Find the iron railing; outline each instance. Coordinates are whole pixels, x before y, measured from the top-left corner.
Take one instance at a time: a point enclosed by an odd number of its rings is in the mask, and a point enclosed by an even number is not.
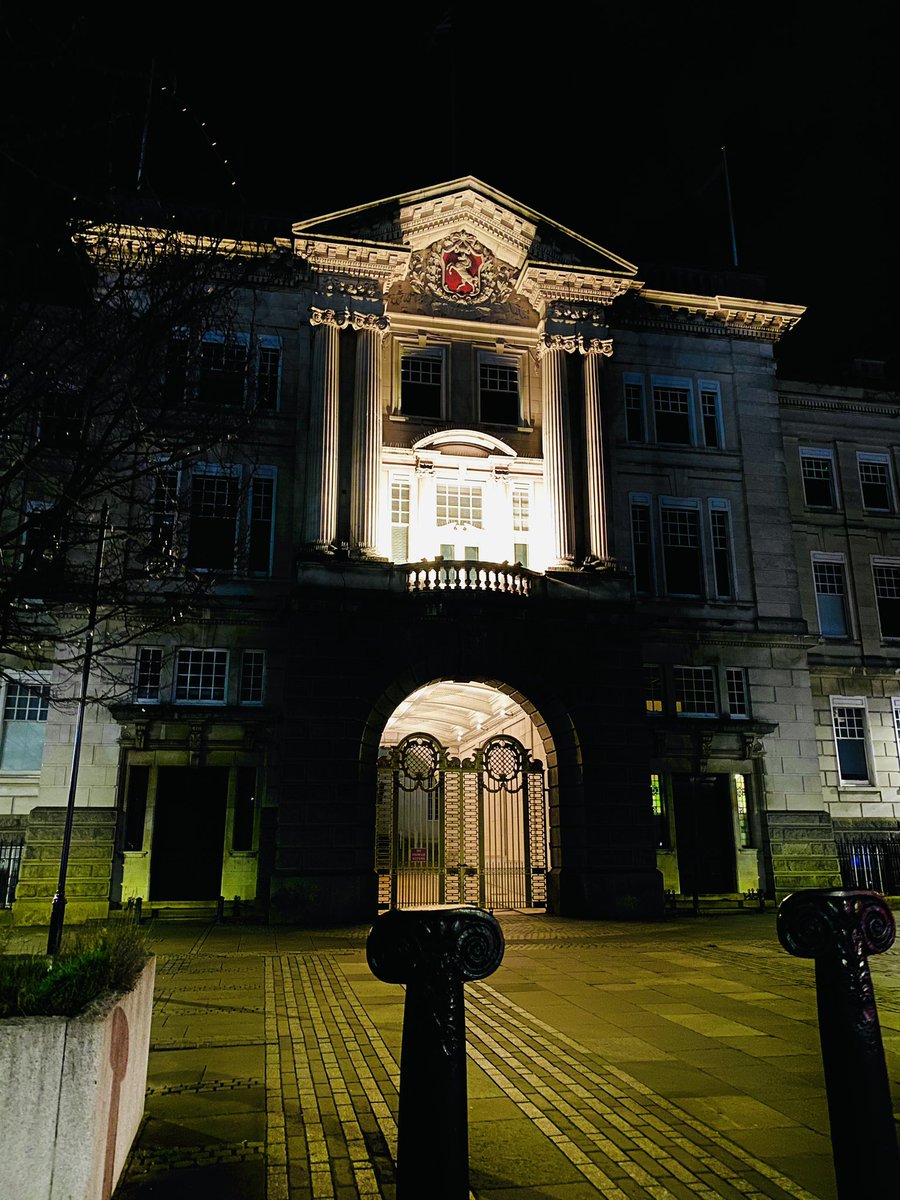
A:
[[[859,888],[876,891],[886,895],[900,895],[900,834],[876,838],[849,838],[840,836],[836,838],[837,852],[844,886],[848,888]]]
[[[0,908],[6,908],[11,906],[15,897],[15,893],[18,880],[24,839],[0,840]]]
[[[511,595],[528,596],[534,591],[535,575],[524,567],[493,563],[443,559],[406,567],[407,591],[414,592],[457,591],[506,593]]]

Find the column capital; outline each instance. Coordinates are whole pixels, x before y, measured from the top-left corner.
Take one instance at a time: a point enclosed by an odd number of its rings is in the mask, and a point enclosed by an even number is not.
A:
[[[563,351],[567,353],[574,353],[580,349],[580,335],[576,334],[541,333],[538,339],[537,354],[539,360],[551,351]]]
[[[372,332],[383,336],[390,330],[390,317],[386,314],[380,314],[373,312],[353,312],[350,316],[350,323],[353,329],[362,332]]]
[[[349,309],[320,308],[310,304],[309,317],[311,326],[329,326],[339,329],[347,328],[351,321],[352,315]]]
[[[580,352],[586,356],[596,356],[609,357],[613,355],[614,351],[612,338],[590,338],[586,339],[579,335],[581,341]]]

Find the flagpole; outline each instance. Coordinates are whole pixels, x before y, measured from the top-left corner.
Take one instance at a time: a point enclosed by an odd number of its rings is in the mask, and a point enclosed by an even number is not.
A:
[[[724,171],[728,215],[731,241],[732,257],[732,264],[736,269],[738,266],[738,258],[733,210],[731,189],[726,150],[726,148],[723,144],[721,147]]]

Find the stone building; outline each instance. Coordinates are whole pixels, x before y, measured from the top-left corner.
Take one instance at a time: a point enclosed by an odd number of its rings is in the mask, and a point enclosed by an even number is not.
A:
[[[195,339],[172,331],[184,400],[253,406],[252,432],[232,466],[162,464],[150,505],[194,568],[217,575],[207,608],[192,622],[134,648],[134,682],[128,700],[89,713],[79,785],[70,905],[86,916],[139,896],[159,911],[236,897],[276,920],[366,920],[380,905],[464,901],[582,915],[660,915],[666,894],[738,900],[840,881],[835,837],[896,829],[898,690],[891,638],[900,635],[891,406],[863,395],[776,382],[773,348],[804,310],[764,299],[748,277],[741,298],[728,294],[736,277],[647,282],[640,269],[471,177],[299,223],[261,250],[292,268],[245,298],[245,326]],[[14,919],[46,921],[68,782],[72,717],[24,685],[8,685],[0,777],[0,839],[26,836]]]

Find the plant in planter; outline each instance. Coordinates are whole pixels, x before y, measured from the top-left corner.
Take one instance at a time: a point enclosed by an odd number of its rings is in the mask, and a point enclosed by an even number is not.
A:
[[[23,1200],[109,1200],[143,1115],[155,967],[140,930],[126,924],[71,938],[60,956],[0,956],[0,1078],[5,1079],[0,1106],[0,1139],[5,1149],[0,1161],[0,1195]]]

